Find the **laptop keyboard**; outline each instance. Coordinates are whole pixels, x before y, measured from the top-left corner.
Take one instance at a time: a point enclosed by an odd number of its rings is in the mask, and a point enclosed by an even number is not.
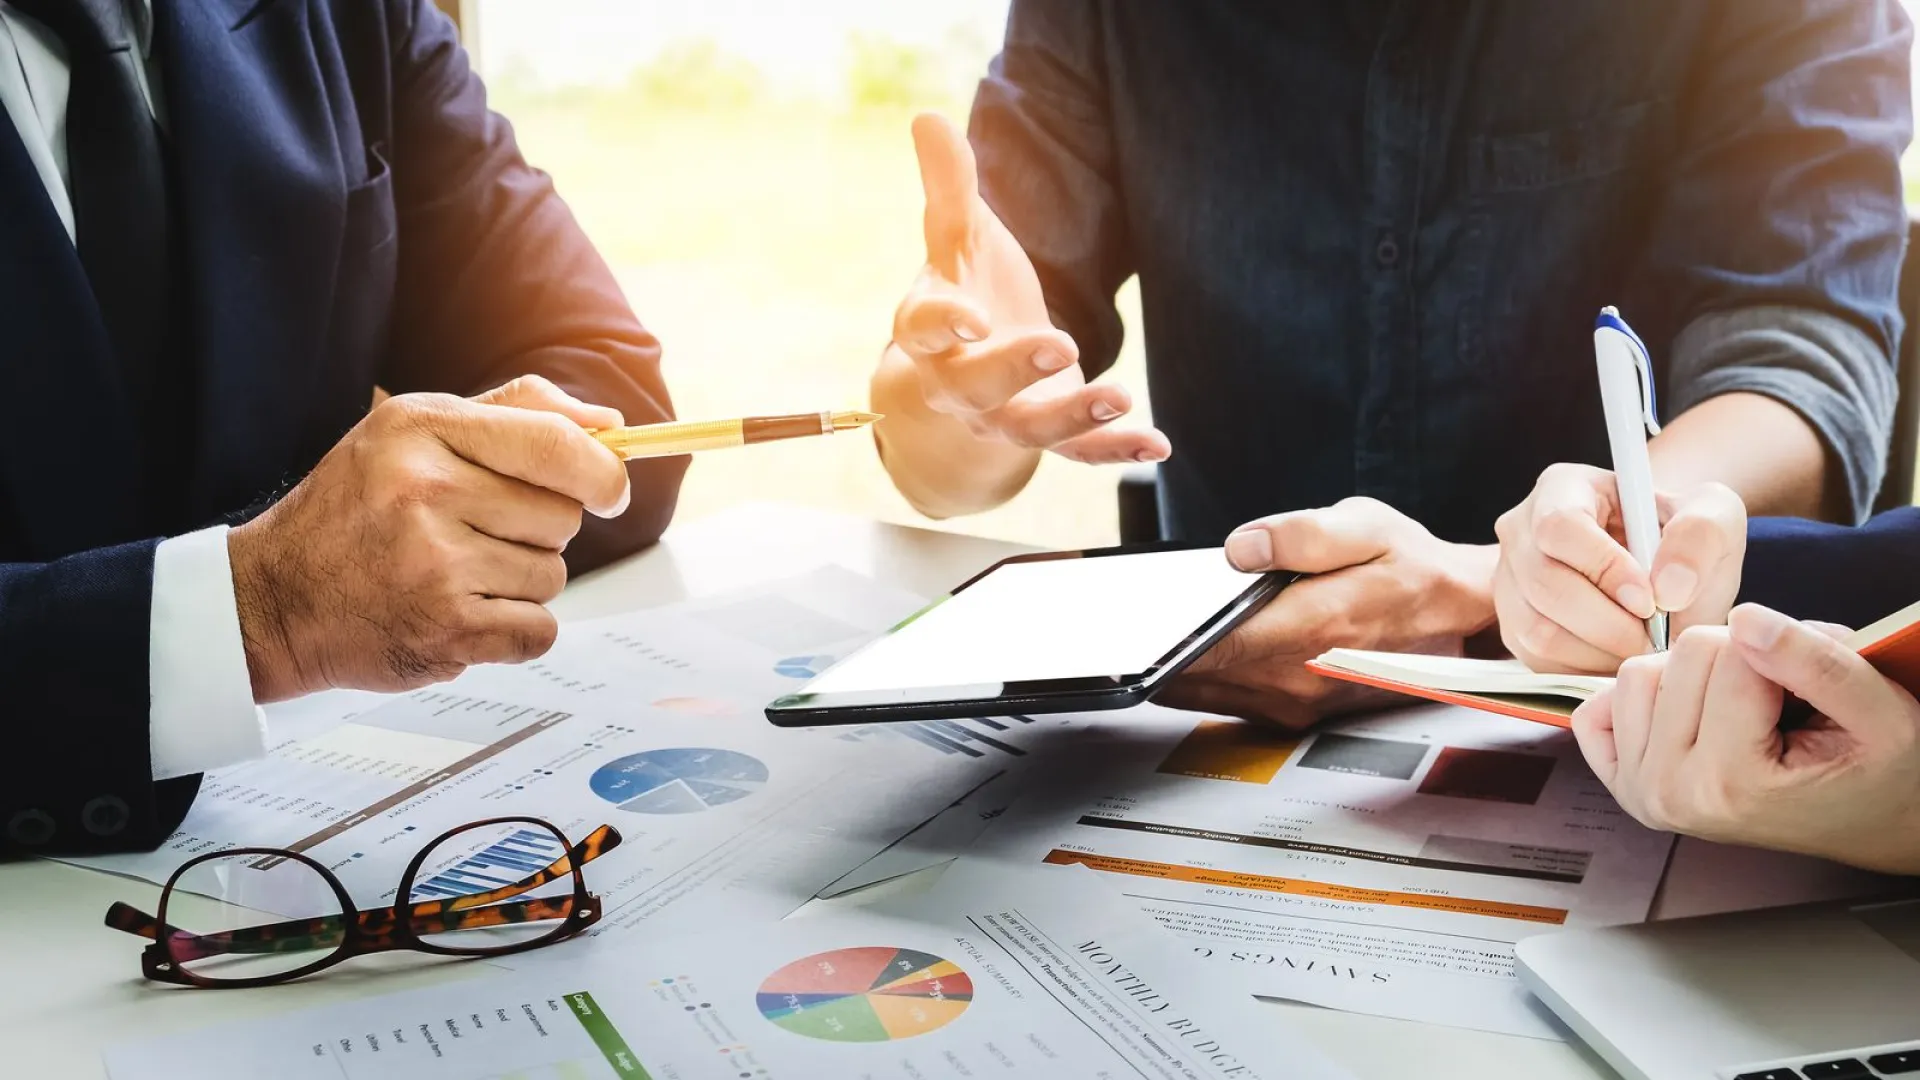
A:
[[[1721,1080],[1876,1080],[1880,1078],[1911,1077],[1920,1080],[1920,1042],[1811,1056],[1800,1060],[1751,1065],[1721,1070]]]

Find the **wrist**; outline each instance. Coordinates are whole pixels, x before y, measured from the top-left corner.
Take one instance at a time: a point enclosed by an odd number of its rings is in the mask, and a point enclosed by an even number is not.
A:
[[[916,511],[936,520],[968,515],[997,507],[1019,493],[1038,467],[1041,452],[981,437],[960,420],[933,409],[925,399],[915,367],[898,345],[890,343],[870,383],[871,408],[884,417],[873,426],[876,450],[894,486]]]
[[[1493,594],[1493,583],[1499,557],[1499,546],[1445,543],[1446,552],[1440,563],[1443,569],[1442,594],[1444,601],[1438,608],[1450,622],[1446,633],[1472,639],[1498,626]]]
[[[1863,868],[1881,873],[1902,876],[1920,876],[1920,801],[1909,806],[1904,825],[1880,831],[1868,850],[1842,860]]]
[[[312,686],[302,677],[288,611],[277,582],[263,517],[229,530],[227,540],[236,607],[246,662],[255,702],[261,704],[290,699],[322,687]]]

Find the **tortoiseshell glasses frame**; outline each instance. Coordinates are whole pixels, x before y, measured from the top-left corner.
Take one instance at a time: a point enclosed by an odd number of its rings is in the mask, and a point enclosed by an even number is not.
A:
[[[565,854],[520,880],[485,892],[406,904],[377,910],[358,911],[338,877],[305,854],[281,849],[241,848],[205,853],[178,867],[163,889],[156,916],[117,901],[106,913],[105,925],[153,941],[142,951],[142,973],[149,980],[207,988],[242,988],[282,983],[308,976],[352,958],[380,952],[408,950],[448,956],[489,957],[527,951],[573,937],[597,922],[602,915],[600,897],[587,890],[581,866],[618,846],[622,838],[615,828],[605,824],[574,846],[556,826],[535,817],[503,817],[472,822],[452,829],[425,845],[408,865],[394,896],[403,900],[413,895],[415,880],[430,852],[463,832],[497,826],[536,827],[557,837]],[[299,861],[327,883],[340,913],[199,935],[169,925],[168,912],[178,884],[190,870],[203,863],[240,856]],[[184,966],[203,959],[244,954],[330,950],[312,962],[281,973],[240,978],[208,977]],[[542,936],[507,944],[465,947],[424,940],[422,936],[545,920],[555,925]],[[574,887],[570,896],[513,899],[569,874]]]

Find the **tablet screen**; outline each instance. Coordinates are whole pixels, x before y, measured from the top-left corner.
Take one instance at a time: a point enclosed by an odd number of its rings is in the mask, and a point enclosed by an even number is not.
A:
[[[998,567],[835,666],[803,688],[805,694],[856,694],[920,687],[972,686],[1023,681],[1130,675],[1146,671],[1259,581],[1258,576],[1234,571],[1218,548],[1009,563]]]

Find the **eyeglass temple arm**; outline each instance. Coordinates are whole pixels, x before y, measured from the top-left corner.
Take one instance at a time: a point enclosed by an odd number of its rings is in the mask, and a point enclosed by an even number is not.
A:
[[[603,825],[552,863],[517,882],[487,892],[413,904],[408,909],[408,922],[416,934],[464,929],[565,915],[564,908],[554,911],[552,901],[536,898],[513,904],[498,904],[571,872],[574,865],[590,862],[619,845],[621,838],[617,830]],[[158,942],[161,933],[169,934],[176,959],[182,961],[233,953],[269,953],[279,951],[300,951],[337,946],[345,936],[343,916],[327,916],[198,935],[160,924],[156,917],[120,901],[109,907],[104,921],[106,926]],[[356,924],[368,930],[390,925],[398,918],[398,906],[357,913]]]

